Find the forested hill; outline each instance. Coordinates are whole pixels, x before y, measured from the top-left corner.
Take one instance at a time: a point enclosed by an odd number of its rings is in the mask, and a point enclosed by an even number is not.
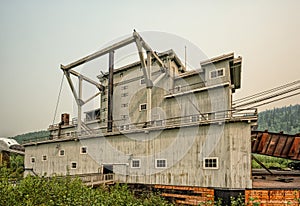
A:
[[[286,134],[295,134],[300,133],[300,105],[298,104],[296,105],[292,105],[285,107],[279,108],[275,108],[271,110],[267,110],[259,113],[258,122],[258,130],[267,130],[270,132],[278,132],[282,131]]]
[[[50,134],[50,132],[48,131],[39,131],[35,132],[32,132],[19,135],[18,135],[12,138],[15,139],[18,143],[22,144],[25,141],[37,139],[44,137],[48,137]]]
[[[300,105],[298,104],[296,105],[279,108],[275,108],[271,110],[267,110],[259,113],[258,122],[258,130],[267,130],[270,132],[278,132],[282,131],[287,134],[295,134],[300,133]],[[24,142],[22,141],[27,141],[31,139],[35,139],[43,137],[46,137],[50,135],[49,131],[40,131],[36,132],[32,132],[15,136],[16,137],[12,137],[15,139],[20,143]]]

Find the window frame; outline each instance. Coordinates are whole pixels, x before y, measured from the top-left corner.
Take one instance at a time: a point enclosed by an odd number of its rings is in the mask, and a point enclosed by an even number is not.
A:
[[[190,118],[190,122],[196,122],[200,121],[201,117],[200,119],[199,115],[191,115]]]
[[[65,156],[65,150],[64,149],[60,149],[59,152],[59,156]],[[63,154],[61,153],[63,150]]]
[[[167,168],[167,159],[163,159],[162,158],[158,159],[155,159],[155,168],[159,169],[163,168]],[[159,166],[158,163],[160,161],[164,161],[164,163],[165,161],[164,166]]]
[[[219,69],[215,69],[209,72],[209,77],[210,79],[214,79],[222,77],[226,76],[225,75],[225,68],[217,68]],[[222,75],[219,75],[219,72],[222,71]],[[213,77],[212,74],[215,74]]]
[[[35,164],[36,162],[36,158],[35,157],[31,157],[30,160],[31,164]]]
[[[132,159],[131,162],[131,168],[136,169],[141,168],[141,160],[139,159]],[[134,166],[134,161],[138,162],[138,166]]]
[[[139,105],[139,111],[146,111],[147,109],[147,103],[143,103]],[[142,106],[145,106],[145,109],[142,108]]]
[[[42,157],[42,161],[47,161],[48,160],[47,155],[43,155]]]
[[[78,165],[76,161],[72,161],[71,163],[71,167],[69,168],[73,169],[73,170],[78,168]],[[75,164],[75,168],[74,169],[73,164]]]
[[[155,121],[155,126],[160,127],[164,126],[164,120],[160,119],[156,120]]]
[[[214,170],[215,168],[215,170],[219,169],[219,158],[217,157],[207,157],[203,159],[203,168],[206,169],[210,169]],[[207,166],[206,161],[209,160],[216,160],[216,161],[215,165],[217,166]],[[211,163],[209,164],[213,164],[215,163]]]
[[[87,154],[88,152],[88,147],[86,146],[81,146],[80,149],[80,154]],[[83,149],[85,149],[85,152],[83,152]]]

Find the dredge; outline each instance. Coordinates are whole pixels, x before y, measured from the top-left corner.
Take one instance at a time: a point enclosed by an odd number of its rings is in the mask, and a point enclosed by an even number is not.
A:
[[[34,173],[40,175],[69,175],[80,176],[86,184],[93,186],[108,182],[126,183],[136,188],[149,188],[162,191],[162,195],[175,201],[179,204],[197,205],[202,202],[223,199],[225,203],[230,201],[230,197],[244,194],[247,202],[253,199],[264,202],[276,200],[278,204],[289,201],[294,205],[299,193],[298,188],[282,189],[267,188],[260,190],[255,189],[251,166],[252,152],[268,153],[273,144],[273,137],[269,141],[265,134],[256,133],[252,131],[257,121],[257,109],[251,105],[279,97],[278,90],[247,99],[233,101],[233,93],[241,87],[241,78],[242,58],[230,53],[200,62],[201,67],[193,70],[187,70],[173,50],[157,53],[151,48],[135,30],[132,36],[67,65],[60,65],[67,79],[77,106],[77,118],[71,119],[69,114],[62,114],[60,123],[48,126],[51,136],[24,143],[26,174]],[[108,57],[108,72],[98,74],[96,81],[74,69],[99,57]],[[118,50],[132,44],[136,45],[139,61],[115,69],[115,54]],[[272,155],[281,153],[299,160],[299,142],[297,136],[290,145],[293,149],[285,152],[275,149]],[[93,100],[100,100],[93,110],[84,111],[84,107]],[[84,94],[85,84],[93,87],[93,94]],[[285,90],[286,95],[296,91],[299,87],[297,82],[289,91]],[[282,138],[276,145],[282,145]],[[258,97],[260,101],[253,101]]]

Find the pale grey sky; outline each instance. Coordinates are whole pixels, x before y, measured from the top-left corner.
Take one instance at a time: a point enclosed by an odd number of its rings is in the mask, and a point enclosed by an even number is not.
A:
[[[300,79],[300,1],[295,0],[283,1],[191,1],[160,1],[156,0],[148,1],[135,0],[129,1],[62,1],[14,0],[10,1],[0,0],[0,67],[1,71],[0,80],[0,136],[12,136],[28,132],[46,129],[52,122],[62,73],[59,68],[60,64],[67,64],[97,50],[106,43],[122,36],[130,34],[134,28],[139,32],[148,31],[159,31],[174,34],[190,41],[202,50],[208,57],[212,57],[231,52],[243,57],[242,82],[242,88],[235,94],[235,98],[242,97]],[[58,111],[58,115],[63,112],[73,113],[71,90],[64,84],[62,96]],[[298,96],[285,101],[270,105],[261,109],[300,103]],[[60,121],[57,115],[56,122]]]

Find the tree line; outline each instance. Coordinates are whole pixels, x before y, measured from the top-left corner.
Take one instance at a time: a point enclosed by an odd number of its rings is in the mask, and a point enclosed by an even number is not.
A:
[[[275,132],[277,133],[282,131],[287,134],[295,134],[300,133],[300,104],[295,104],[297,105],[292,105],[279,108],[276,108],[269,110],[264,111],[259,113],[258,118],[258,130],[267,130],[270,132]]]

